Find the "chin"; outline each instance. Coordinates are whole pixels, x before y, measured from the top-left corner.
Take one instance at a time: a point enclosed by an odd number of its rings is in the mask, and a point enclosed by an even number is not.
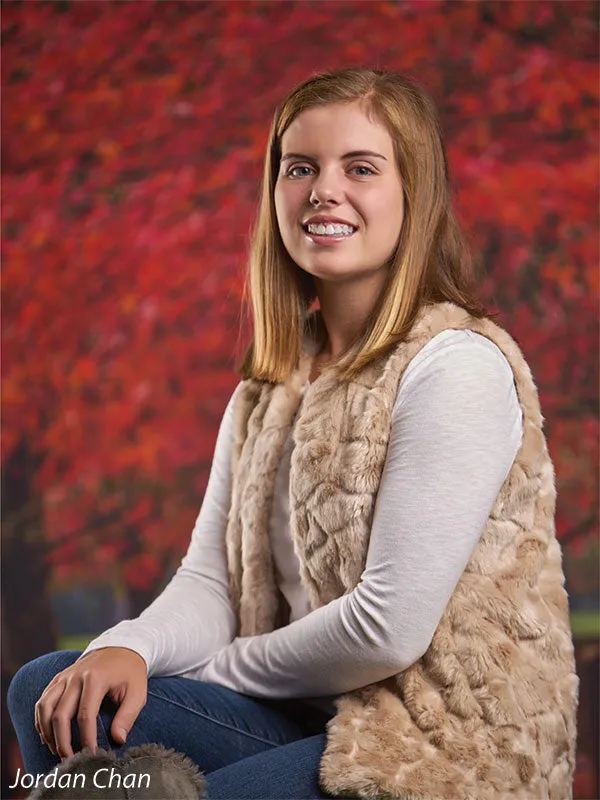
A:
[[[336,268],[313,268],[305,270],[317,280],[333,282],[339,282],[350,279],[354,277],[358,277],[359,273],[350,269],[344,269],[341,265]]]

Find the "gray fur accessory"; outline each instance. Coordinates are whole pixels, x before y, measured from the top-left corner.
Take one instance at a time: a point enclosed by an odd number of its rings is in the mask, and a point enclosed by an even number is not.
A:
[[[130,748],[119,759],[114,752],[97,748],[95,755],[90,748],[86,748],[61,762],[40,780],[27,800],[198,800],[203,797],[206,784],[203,774],[189,757],[172,749],[167,749],[161,744],[150,743]]]

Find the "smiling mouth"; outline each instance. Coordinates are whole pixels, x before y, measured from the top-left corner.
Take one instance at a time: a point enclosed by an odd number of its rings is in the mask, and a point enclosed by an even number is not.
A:
[[[321,243],[330,241],[333,242],[351,238],[357,230],[357,228],[353,226],[344,226],[345,230],[342,230],[327,232],[327,226],[323,225],[317,226],[320,228],[320,232],[315,231],[316,226],[311,224],[310,227],[314,230],[310,231],[308,223],[301,226],[306,236],[311,240]]]

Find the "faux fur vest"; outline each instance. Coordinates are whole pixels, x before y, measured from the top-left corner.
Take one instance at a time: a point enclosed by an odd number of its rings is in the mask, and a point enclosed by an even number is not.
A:
[[[401,798],[405,800],[567,800],[572,797],[578,688],[560,548],[554,529],[555,487],[553,466],[547,450],[537,390],[519,347],[509,334],[490,320],[477,320],[452,303],[423,306],[406,341],[348,383],[325,371],[307,389],[301,408],[300,403],[312,356],[322,345],[323,327],[319,312],[313,312],[318,334],[306,337],[298,371],[283,384],[244,380],[235,403],[232,500],[226,538],[231,600],[238,617],[238,637],[267,633],[289,622],[289,609],[277,586],[268,532],[277,466],[295,418],[290,477],[291,534],[301,567],[300,576],[315,609],[356,588],[365,566],[374,506],[387,451],[393,407],[401,377],[411,360],[429,340],[445,329],[471,329],[498,345],[511,366],[523,415],[523,442],[496,500],[477,546],[447,606],[426,653],[408,669],[384,681],[345,694],[336,700],[337,714],[327,723],[327,743],[320,765],[320,784],[325,793],[364,798]]]

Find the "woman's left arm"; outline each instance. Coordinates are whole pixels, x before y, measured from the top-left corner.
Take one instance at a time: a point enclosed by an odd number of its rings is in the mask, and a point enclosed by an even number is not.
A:
[[[429,342],[404,373],[394,408],[386,461],[376,502],[365,570],[354,590],[282,628],[267,634],[238,638],[218,652],[204,668],[200,678],[255,697],[292,698],[341,694],[394,675],[414,663],[426,650],[455,587],[471,557],[494,502],[519,449],[522,432],[521,412],[509,364],[495,345],[472,331],[448,331]]]

